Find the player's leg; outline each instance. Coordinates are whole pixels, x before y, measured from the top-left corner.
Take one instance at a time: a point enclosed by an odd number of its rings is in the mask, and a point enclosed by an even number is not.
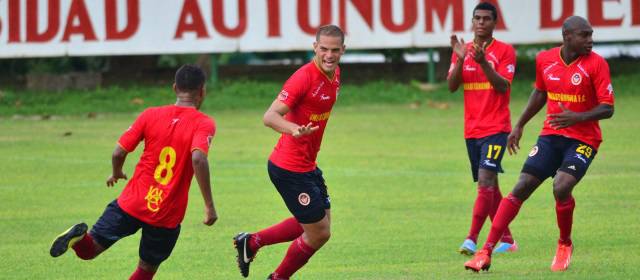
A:
[[[552,262],[551,269],[554,271],[563,271],[567,269],[570,263],[573,249],[571,235],[573,220],[573,213],[575,206],[575,201],[572,195],[572,191],[583,176],[584,176],[596,153],[595,149],[585,144],[578,141],[562,139],[568,143],[564,155],[564,159],[562,164],[554,178],[553,191],[556,202],[556,213],[557,221],[560,233],[556,254]]]
[[[502,236],[505,230],[516,216],[523,202],[530,197],[530,196],[544,180],[554,174],[561,162],[563,156],[556,154],[549,137],[540,136],[536,145],[530,153],[528,158],[524,165],[518,181],[510,194],[501,201],[493,221],[491,229],[483,248],[475,255],[473,259],[465,263],[465,268],[473,270],[477,272],[482,269],[487,270],[490,266],[491,262],[490,258],[495,245]]]
[[[248,277],[250,264],[260,248],[266,246],[279,243],[291,241],[297,238],[302,234],[304,230],[295,217],[289,217],[276,224],[254,233],[241,232],[233,238],[234,246],[237,252],[237,263],[241,273],[244,277]],[[303,179],[303,174],[291,172],[278,167],[269,161],[268,164],[268,171],[270,179],[285,201],[289,200],[298,199],[288,196],[294,196],[298,193],[287,194],[286,190],[292,185]]]
[[[153,278],[161,263],[167,259],[171,254],[174,248],[180,233],[181,226],[179,225],[175,228],[161,228],[142,223],[142,235],[140,243],[139,254],[140,259],[137,268],[130,277],[130,280],[149,280]]]
[[[135,233],[138,229],[128,215],[122,211],[114,199],[105,209],[103,213],[92,228],[90,232],[87,232],[87,224],[81,223],[73,226],[55,239],[50,250],[50,254],[55,257],[59,256],[66,252],[68,248],[72,248],[78,257],[85,260],[89,260],[94,258],[107,249],[117,241],[124,237]]]
[[[320,169],[316,169],[315,171],[308,173],[305,179],[300,181],[299,185],[295,186],[294,191],[281,192],[283,198],[288,197],[292,197],[290,194],[298,193],[295,200],[285,199],[287,206],[301,224],[304,229],[304,233],[293,241],[289,247],[283,260],[272,275],[272,279],[288,279],[303,266],[304,266],[317,250],[321,248],[329,239],[331,235],[330,226],[330,201],[326,186]]]
[[[458,249],[458,252],[465,255],[473,255],[476,251],[477,238],[487,216],[492,202],[492,190],[479,184],[477,190],[476,198],[472,210],[471,224],[470,225],[469,231],[465,239]],[[481,145],[478,139],[465,139],[472,176],[474,182],[478,182],[480,174],[479,166],[481,159]]]

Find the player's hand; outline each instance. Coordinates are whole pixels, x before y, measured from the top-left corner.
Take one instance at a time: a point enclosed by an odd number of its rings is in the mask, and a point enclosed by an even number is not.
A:
[[[552,128],[557,129],[562,129],[570,126],[582,121],[579,113],[570,110],[565,107],[562,103],[558,102],[558,104],[562,112],[558,113],[551,114],[547,115],[550,117],[549,123]]]
[[[312,126],[312,123],[310,122],[306,125],[300,126],[295,129],[292,134],[292,136],[296,138],[313,133],[319,129],[319,126]]]
[[[218,217],[216,211],[214,207],[205,207],[205,217],[203,221],[203,224],[210,226],[214,224],[217,221]]]
[[[466,55],[467,49],[466,51],[466,46],[464,41],[461,37],[459,41],[456,35],[451,35],[450,39],[450,43],[454,53],[455,53],[459,60],[460,59],[464,59]]]
[[[473,49],[472,56],[475,62],[479,64],[486,62],[485,61],[485,51],[487,43],[488,42],[483,42],[482,46],[474,43],[473,46],[472,51]]]
[[[510,155],[513,155],[518,153],[516,152],[520,149],[519,142],[522,136],[522,128],[516,126],[508,136],[507,141],[507,147]]]
[[[113,187],[118,180],[121,179],[128,180],[127,175],[120,171],[111,175],[107,180],[106,183],[108,187]]]

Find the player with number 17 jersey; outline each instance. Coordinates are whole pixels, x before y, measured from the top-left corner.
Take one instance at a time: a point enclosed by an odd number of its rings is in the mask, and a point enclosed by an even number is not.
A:
[[[150,108],[144,111],[121,137],[117,143],[128,152],[132,152],[140,141],[144,139],[144,150],[137,165],[133,176],[128,182],[118,199],[118,205],[128,214],[150,225],[167,228],[173,228],[180,224],[184,217],[187,205],[189,189],[194,171],[193,170],[191,152],[197,149],[207,154],[211,140],[215,132],[215,124],[213,120],[193,107],[185,107],[172,105]]]

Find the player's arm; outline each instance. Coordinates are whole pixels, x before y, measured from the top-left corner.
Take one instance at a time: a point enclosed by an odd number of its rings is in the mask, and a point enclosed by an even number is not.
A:
[[[450,39],[451,39],[451,44],[454,55],[457,57],[456,62],[452,64],[452,68],[447,78],[448,85],[450,92],[455,92],[459,87],[462,82],[462,73],[464,58],[466,55],[466,51],[464,41],[462,38],[459,41],[456,35],[452,35]]]
[[[205,208],[205,218],[203,222],[204,224],[209,226],[214,224],[218,218],[213,200],[212,195],[210,180],[209,164],[208,162],[207,155],[199,149],[195,149],[192,153],[192,164],[195,176],[204,200]]]
[[[479,46],[474,44],[474,52],[473,56],[475,61],[480,65],[483,72],[496,92],[502,93],[506,93],[510,86],[509,81],[500,75],[490,64],[486,59],[485,55],[486,41],[483,46]]]
[[[563,111],[559,113],[549,114],[550,119],[549,123],[552,127],[556,129],[560,129],[568,127],[580,122],[589,121],[593,121],[610,118],[614,114],[614,109],[613,105],[609,104],[602,103],[597,106],[591,110],[583,112],[575,112],[568,109],[561,103],[558,103],[559,107]]]
[[[515,154],[519,148],[519,141],[522,136],[523,130],[525,125],[543,108],[546,103],[547,99],[546,91],[542,91],[537,89],[534,89],[531,94],[527,104],[517,123],[513,128],[512,132],[509,134],[507,144],[508,150],[510,154]]]
[[[125,150],[118,144],[115,148],[112,154],[112,174],[107,180],[106,185],[112,187],[120,179],[127,179],[126,173],[124,174],[122,169],[127,156],[128,152]]]
[[[277,98],[266,111],[263,117],[263,121],[264,125],[271,128],[280,133],[290,134],[295,137],[298,137],[309,134],[319,129],[319,126],[312,126],[312,122],[306,125],[301,126],[287,120],[284,117],[290,110],[288,106],[279,100]]]

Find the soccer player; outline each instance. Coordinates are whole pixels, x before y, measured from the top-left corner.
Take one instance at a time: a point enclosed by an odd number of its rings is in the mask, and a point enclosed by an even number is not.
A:
[[[513,79],[515,70],[515,52],[512,46],[493,38],[493,31],[498,20],[495,6],[484,1],[474,8],[472,22],[474,41],[466,44],[463,39],[458,39],[456,35],[451,35],[451,44],[453,51],[448,78],[449,91],[454,92],[462,85],[464,90],[464,133],[473,180],[478,183],[477,194],[473,209],[470,229],[466,238],[458,250],[461,254],[472,255],[476,252],[477,238],[487,217],[492,220],[502,197],[498,181],[498,172],[503,172],[501,161],[506,150],[507,136],[511,129],[509,104],[510,96],[510,85]],[[500,245],[495,248],[496,252],[517,251],[517,245],[508,229],[502,237]]]
[[[292,241],[282,262],[267,279],[288,279],[308,261],[330,238],[330,200],[322,173],[315,162],[321,143],[324,131],[337,98],[340,85],[340,70],[337,64],[345,50],[343,31],[338,26],[328,25],[319,28],[313,47],[315,54],[313,60],[300,68],[289,78],[276,98],[264,115],[263,124],[282,134],[268,161],[268,172],[271,180],[293,216],[267,228],[254,233],[243,232],[234,237],[234,244],[238,252],[237,263],[243,276],[248,277],[250,264],[258,251],[262,247],[278,243]]]
[[[152,279],[160,264],[170,256],[180,233],[180,224],[184,217],[187,205],[189,187],[194,173],[205,203],[205,215],[203,223],[210,227],[218,219],[211,193],[209,167],[207,157],[210,144],[215,132],[215,122],[203,113],[198,111],[206,95],[204,72],[196,66],[185,65],[176,71],[173,87],[177,98],[175,105],[147,108],[124,133],[120,138],[112,155],[112,174],[106,181],[107,186],[112,187],[121,179],[128,179],[122,169],[127,154],[133,151],[140,142],[144,141],[144,150],[137,165],[133,176],[117,199],[110,203],[89,232],[86,223],[76,224],[55,239],[50,250],[51,256],[58,257],[72,247],[78,257],[84,260],[93,259],[120,239],[135,233],[141,228],[142,232],[139,251],[140,260],[137,268],[129,279]]]
[[[607,62],[600,56],[592,51],[592,29],[589,22],[581,17],[573,16],[566,19],[562,27],[563,45],[540,53],[536,59],[536,82],[526,107],[508,139],[508,148],[510,153],[517,152],[524,127],[529,120],[547,103],[547,117],[539,137],[523,167],[518,181],[512,191],[500,204],[490,232],[482,250],[478,251],[472,260],[465,263],[466,269],[479,270],[488,270],[491,264],[491,252],[495,244],[509,224],[516,216],[523,203],[546,178],[553,177],[553,192],[556,202],[556,214],[560,235],[556,253],[551,265],[551,271],[565,271],[570,263],[573,250],[571,234],[575,201],[572,195],[572,190],[584,175],[595,156],[602,139],[598,120],[612,117],[614,110],[614,96]]]

